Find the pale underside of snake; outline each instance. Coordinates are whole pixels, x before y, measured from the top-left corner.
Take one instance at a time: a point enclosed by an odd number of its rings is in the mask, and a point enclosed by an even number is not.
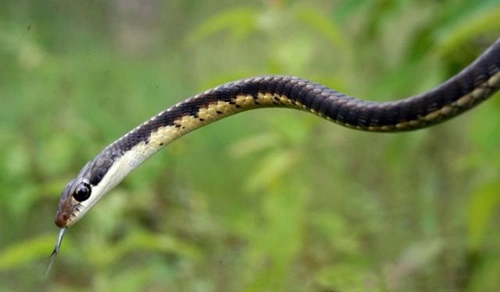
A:
[[[263,76],[250,78],[228,83],[204,92],[180,102],[155,116],[129,132],[108,146],[92,160],[85,165],[76,178],[69,182],[63,190],[56,216],[55,222],[61,229],[53,255],[58,253],[66,229],[82,218],[99,199],[119,183],[133,170],[159,150],[171,142],[194,130],[226,117],[245,111],[259,108],[280,107],[291,108],[307,111],[340,125],[360,130],[376,132],[397,132],[414,130],[432,126],[458,115],[474,107],[494,94],[500,87],[500,38],[471,64],[446,82],[425,93],[397,101],[385,102],[371,102],[350,97],[324,86],[301,78],[289,76]]]

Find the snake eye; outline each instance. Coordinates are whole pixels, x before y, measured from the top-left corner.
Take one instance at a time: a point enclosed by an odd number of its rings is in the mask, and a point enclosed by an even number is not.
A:
[[[86,200],[90,197],[91,193],[91,188],[90,184],[86,183],[87,182],[82,182],[77,186],[75,191],[73,194],[73,198],[79,202],[82,202]]]

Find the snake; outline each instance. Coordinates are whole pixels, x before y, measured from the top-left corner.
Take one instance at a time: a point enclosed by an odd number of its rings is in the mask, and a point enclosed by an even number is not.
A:
[[[62,192],[54,221],[61,230],[52,255],[57,255],[64,235],[67,229],[78,221],[107,193],[123,180],[127,175],[155,153],[170,143],[188,133],[221,119],[249,110],[274,107],[296,109],[312,113],[327,120],[346,127],[362,131],[391,133],[416,130],[432,126],[457,116],[483,102],[500,89],[500,39],[498,39],[468,66],[443,83],[424,93],[396,101],[375,102],[362,100],[343,94],[328,87],[299,77],[289,76],[268,75],[249,78],[227,83],[201,93],[179,102],[141,124],[111,144],[83,167],[76,177],[67,184]]]

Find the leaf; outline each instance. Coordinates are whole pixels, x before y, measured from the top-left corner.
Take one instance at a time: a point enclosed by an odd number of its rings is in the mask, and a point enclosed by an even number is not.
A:
[[[360,13],[361,12],[369,6],[372,1],[366,0],[351,0],[349,1],[343,1],[339,2],[333,12],[335,18],[339,23],[343,23],[351,17],[356,15],[356,13]]]
[[[55,243],[55,236],[44,235],[39,237],[22,242],[15,242],[0,252],[0,270],[4,270],[16,268],[42,259],[48,259]],[[69,240],[65,240],[64,245],[66,247],[71,244]]]
[[[331,42],[334,47],[341,50],[337,54],[348,55],[349,47],[349,43],[347,39],[342,32],[342,29],[333,22],[330,17],[328,17],[320,11],[312,9],[307,8],[298,10],[296,13],[297,19],[313,28],[317,32],[322,35],[322,37]]]
[[[200,257],[200,253],[196,247],[185,242],[182,242],[173,237],[165,235],[160,235],[144,232],[139,230],[132,233],[117,244],[109,248],[107,253],[103,253],[102,251],[88,250],[88,255],[89,259],[100,265],[107,266],[112,264],[118,261],[118,259],[127,257],[128,254],[139,251],[154,251],[174,253],[190,259],[194,260]],[[101,247],[96,246],[94,246],[99,249]]]
[[[309,41],[305,41],[306,36],[302,38],[291,38],[284,40],[279,40],[278,44],[274,45],[274,50],[271,51],[271,59],[275,60],[279,66],[283,68],[289,72],[301,72],[305,68],[307,64],[310,64],[314,52],[312,43]]]
[[[186,36],[185,42],[187,46],[194,46],[202,40],[211,36],[224,30],[230,30],[233,34],[233,35],[241,37],[245,35],[250,31],[255,29],[256,25],[256,20],[259,13],[258,11],[248,8],[240,8],[236,9],[227,10],[205,21]]]
[[[467,291],[496,291],[500,285],[500,277],[498,277],[498,271],[500,271],[500,260],[497,256],[493,256],[489,254],[485,254],[484,259],[479,263],[479,267],[475,268],[473,273],[468,280],[469,285],[467,287]]]
[[[494,182],[482,186],[474,192],[469,204],[468,219],[469,245],[474,248],[478,248],[482,244],[484,237],[492,218],[500,204],[500,193],[499,191],[500,187],[498,183]]]
[[[323,287],[330,287],[334,288],[334,291],[367,291],[367,287],[365,283],[367,283],[370,276],[367,271],[367,265],[363,262],[358,263],[351,261],[348,262],[335,264],[322,269],[316,276],[316,281]]]
[[[405,267],[409,273],[418,271],[423,269],[431,263],[440,253],[444,247],[443,241],[439,239],[433,239],[429,240],[424,240],[415,243],[410,246],[403,251],[400,257],[397,261],[397,265],[401,267]]]
[[[473,17],[466,18],[463,22],[460,23],[450,31],[448,31],[443,39],[435,48],[440,56],[447,55],[453,52],[464,43],[465,43],[483,33],[489,31],[493,33],[500,31],[500,8],[486,10],[483,12],[478,14]]]
[[[423,240],[412,244],[402,251],[398,259],[386,267],[385,270],[386,281],[391,291],[398,291],[405,287],[405,281],[417,273],[426,271],[428,267],[432,267],[432,264],[444,250],[445,246],[443,240],[439,239],[429,239],[427,240]]]
[[[290,150],[291,151],[276,151],[269,154],[262,159],[258,165],[255,172],[245,183],[245,189],[250,192],[254,192],[260,189],[269,187],[275,183],[288,172],[290,168],[294,165],[297,160],[295,152]]]
[[[277,145],[280,139],[279,139],[278,135],[271,133],[264,133],[251,136],[250,137],[241,139],[229,146],[229,152],[233,158],[242,158],[256,152],[261,151],[272,148],[273,146]]]

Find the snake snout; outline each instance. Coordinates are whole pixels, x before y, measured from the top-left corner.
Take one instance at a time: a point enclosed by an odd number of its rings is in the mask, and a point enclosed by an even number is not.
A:
[[[63,228],[67,226],[67,223],[70,217],[68,213],[64,211],[59,211],[56,213],[55,222],[55,223],[58,227]]]

